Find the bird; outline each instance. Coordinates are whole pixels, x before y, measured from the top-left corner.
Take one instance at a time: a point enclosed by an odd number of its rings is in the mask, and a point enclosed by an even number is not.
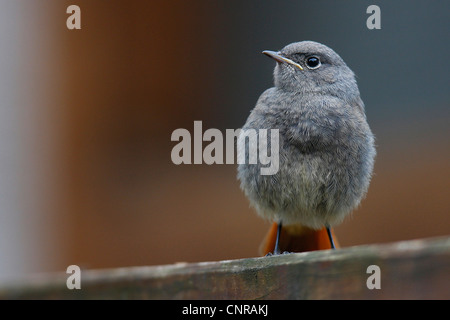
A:
[[[259,133],[262,129],[278,131],[279,168],[275,174],[263,175],[260,170],[265,165],[260,162],[252,163],[244,162],[237,165],[237,176],[242,190],[259,216],[273,223],[261,246],[261,254],[266,255],[337,248],[338,244],[332,228],[340,223],[357,208],[367,193],[372,176],[376,154],[375,138],[368,124],[363,103],[354,73],[334,50],[323,44],[313,41],[302,41],[289,44],[279,51],[262,51],[266,55],[276,61],[273,77],[274,86],[263,91],[241,130],[255,130],[259,138],[264,138]],[[250,152],[247,147],[244,154],[247,158]]]

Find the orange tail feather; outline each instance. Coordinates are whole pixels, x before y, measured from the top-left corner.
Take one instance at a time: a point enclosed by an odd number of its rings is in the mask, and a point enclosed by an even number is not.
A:
[[[301,225],[290,225],[282,227],[281,233],[279,241],[280,251],[295,252],[299,252],[331,249],[331,246],[326,229],[315,230]],[[260,247],[260,254],[265,255],[274,251],[277,231],[277,223],[273,223]],[[336,248],[339,246],[335,235],[332,229],[332,234]]]

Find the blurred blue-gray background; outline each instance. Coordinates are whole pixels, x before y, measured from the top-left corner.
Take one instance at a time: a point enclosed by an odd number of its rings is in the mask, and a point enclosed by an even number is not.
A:
[[[258,245],[270,225],[256,216],[239,188],[235,165],[173,165],[169,154],[175,143],[169,140],[174,129],[185,128],[192,132],[194,120],[203,120],[203,128],[241,128],[262,91],[271,86],[274,62],[261,54],[262,49],[277,50],[292,42],[307,40],[322,42],[340,54],[356,75],[370,125],[376,136],[378,153],[373,181],[362,206],[335,231],[342,246],[387,242],[450,234],[449,165],[450,75],[450,3],[446,1],[217,1],[127,1],[109,0],[52,1],[0,0],[0,6],[0,213],[0,280],[41,272],[61,270],[74,263],[87,268],[101,268],[240,258],[258,255]],[[81,30],[66,29],[67,7],[76,3],[81,9]],[[374,3],[381,8],[381,30],[368,30],[366,8]]]

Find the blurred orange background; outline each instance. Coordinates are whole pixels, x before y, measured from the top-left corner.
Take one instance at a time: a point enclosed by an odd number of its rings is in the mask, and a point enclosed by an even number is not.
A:
[[[1,1],[0,20],[0,171],[0,281],[34,273],[61,271],[73,263],[86,268],[105,268],[231,259],[257,256],[259,244],[270,224],[260,219],[250,207],[236,180],[236,165],[173,165],[170,156],[172,147],[171,134],[176,128],[185,128],[192,132],[194,120],[203,120],[203,128],[234,129],[242,126],[261,93],[271,86],[274,63],[261,54],[262,49],[277,50],[292,42],[312,39],[328,45],[339,53],[356,74],[371,126],[377,138],[377,156],[374,176],[368,195],[358,210],[335,230],[342,247],[445,235],[450,235],[449,167],[449,63],[444,63],[450,52],[448,37],[450,4],[403,1],[381,4],[382,30],[367,30],[367,4],[356,1],[344,8],[332,0],[309,3],[243,1],[234,3],[222,1],[55,1]],[[71,3],[81,7],[81,30],[68,30],[66,9]]]

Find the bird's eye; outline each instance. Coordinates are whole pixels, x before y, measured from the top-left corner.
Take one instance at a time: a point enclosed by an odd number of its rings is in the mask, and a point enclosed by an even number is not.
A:
[[[315,56],[309,56],[311,57],[307,57],[305,61],[306,62],[306,66],[310,69],[316,69],[320,67],[321,63],[319,58]]]

